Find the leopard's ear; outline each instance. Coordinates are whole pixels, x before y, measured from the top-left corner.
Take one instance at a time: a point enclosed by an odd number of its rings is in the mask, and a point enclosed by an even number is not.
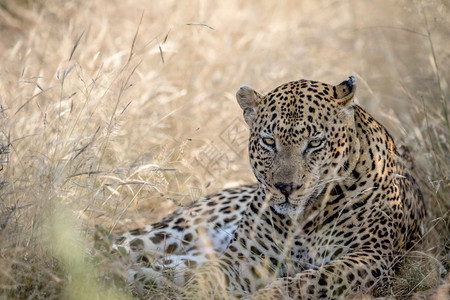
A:
[[[353,106],[354,103],[353,98],[355,94],[356,90],[356,78],[353,74],[352,76],[350,76],[348,80],[341,82],[339,85],[333,86],[333,95],[334,99],[333,99],[337,104],[348,107]]]
[[[244,120],[250,127],[256,117],[257,107],[259,104],[262,97],[260,94],[255,91],[252,87],[248,86],[241,86],[238,90],[236,94],[237,101],[243,111]]]

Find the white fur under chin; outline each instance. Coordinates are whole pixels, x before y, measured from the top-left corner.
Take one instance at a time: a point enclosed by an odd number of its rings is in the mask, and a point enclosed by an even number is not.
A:
[[[295,219],[299,217],[303,212],[304,210],[304,206],[293,206],[289,203],[285,202],[280,204],[275,204],[274,207],[275,211],[280,214],[288,214],[291,219]]]

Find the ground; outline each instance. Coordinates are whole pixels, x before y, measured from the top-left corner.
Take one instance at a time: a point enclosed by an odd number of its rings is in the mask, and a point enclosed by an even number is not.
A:
[[[247,129],[233,95],[240,85],[248,84],[265,93],[284,82],[305,78],[334,83],[349,74],[356,74],[360,80],[356,100],[388,129],[398,143],[408,147],[415,173],[425,194],[429,212],[426,235],[422,248],[406,261],[390,294],[397,295],[448,293],[448,271],[450,263],[449,218],[450,200],[448,95],[449,69],[449,7],[446,1],[380,1],[374,3],[354,1],[288,1],[284,3],[227,1],[80,1],[0,0],[0,129],[1,188],[0,215],[0,285],[2,298],[59,298],[62,294],[75,298],[95,294],[119,298],[132,297],[129,288],[112,278],[121,274],[120,265],[98,255],[93,246],[95,231],[100,237],[150,223],[203,194],[253,181],[246,152]]]

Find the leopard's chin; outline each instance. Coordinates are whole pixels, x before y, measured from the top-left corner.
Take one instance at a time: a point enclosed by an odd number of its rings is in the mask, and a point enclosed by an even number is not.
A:
[[[298,218],[303,212],[305,208],[305,206],[301,205],[297,205],[290,203],[286,200],[285,202],[273,205],[274,210],[279,214],[286,215],[287,215],[292,218]]]

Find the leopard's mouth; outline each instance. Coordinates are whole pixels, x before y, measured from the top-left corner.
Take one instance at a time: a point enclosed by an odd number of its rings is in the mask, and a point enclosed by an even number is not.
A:
[[[300,191],[294,195],[283,195],[276,192],[269,193],[270,197],[270,203],[274,208],[277,213],[281,214],[298,215],[302,213],[311,202],[315,199],[320,196],[324,193],[325,189],[313,188],[315,189],[308,189],[301,192]]]
[[[271,200],[271,205],[278,214],[288,215],[292,218],[298,218],[312,201],[318,196],[316,191],[312,193],[301,197],[284,196],[278,196],[272,195]]]
[[[321,192],[316,189],[299,191],[294,195],[287,195],[281,194],[275,190],[268,189],[266,192],[270,200],[270,204],[278,214],[288,215],[292,218],[297,217],[302,214],[302,213],[306,208]]]

